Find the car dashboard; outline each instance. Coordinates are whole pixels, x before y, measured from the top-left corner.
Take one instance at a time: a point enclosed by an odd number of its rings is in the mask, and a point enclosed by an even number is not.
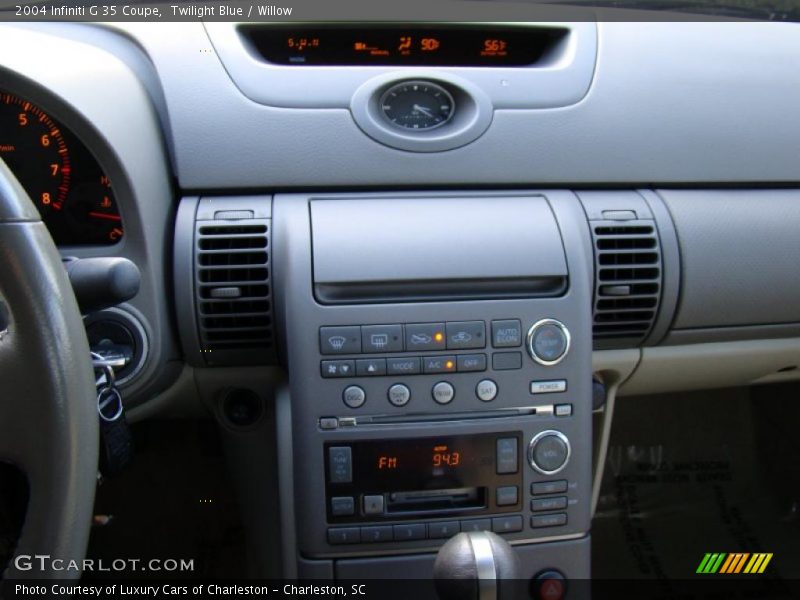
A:
[[[254,525],[248,536],[279,542],[283,565],[261,564],[259,574],[343,579],[395,574],[430,577],[435,552],[454,532],[490,530],[502,536],[523,556],[527,579],[546,568],[578,580],[590,577],[590,528],[617,396],[789,381],[799,378],[800,308],[796,258],[800,255],[800,123],[798,119],[800,34],[796,23],[579,21],[555,23],[390,26],[205,23],[0,24],[0,153],[29,193],[65,258],[122,257],[138,265],[140,292],[128,302],[84,315],[91,346],[126,345],[132,358],[118,380],[130,418],[211,415],[238,445],[237,488]]]

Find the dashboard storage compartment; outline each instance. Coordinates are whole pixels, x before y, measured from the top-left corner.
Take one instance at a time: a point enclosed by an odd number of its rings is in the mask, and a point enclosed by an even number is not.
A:
[[[430,301],[515,297],[550,297],[562,295],[567,287],[568,275],[562,240],[556,220],[546,199],[538,196],[465,198],[436,196],[432,198],[385,197],[366,201],[362,199],[315,199],[310,203],[312,232],[314,289],[316,299],[325,304]]]

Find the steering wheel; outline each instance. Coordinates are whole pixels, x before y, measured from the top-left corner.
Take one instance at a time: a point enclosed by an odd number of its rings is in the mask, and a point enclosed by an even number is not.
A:
[[[70,559],[80,562],[84,559],[91,524],[98,463],[98,420],[95,384],[87,339],[78,307],[59,254],[34,205],[4,162],[0,159],[0,460],[15,466],[26,476],[29,488],[27,512],[14,555],[0,579],[72,579],[80,577],[80,571],[67,569]],[[48,560],[34,559],[35,554],[50,556]]]

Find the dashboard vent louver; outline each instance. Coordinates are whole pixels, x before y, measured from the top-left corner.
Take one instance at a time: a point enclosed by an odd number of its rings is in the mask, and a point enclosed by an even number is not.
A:
[[[201,220],[195,223],[195,286],[196,314],[200,345],[207,364],[246,364],[269,362],[274,353],[273,322],[270,277],[271,268],[270,219],[246,219]]]
[[[637,220],[623,222],[591,222],[595,261],[595,280],[593,322],[593,335],[596,347],[616,347],[642,344],[650,332],[658,312],[662,281],[662,265],[660,245],[654,222]]]

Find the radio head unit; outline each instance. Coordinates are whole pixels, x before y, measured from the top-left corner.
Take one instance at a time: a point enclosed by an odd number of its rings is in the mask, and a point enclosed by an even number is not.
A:
[[[511,502],[496,491],[522,485],[518,460],[521,432],[500,435],[492,434],[356,441],[343,445],[337,441],[325,445],[327,457],[326,474],[329,517],[332,522],[396,520],[410,518],[472,515],[519,510],[519,499],[516,494]],[[349,497],[354,499],[352,515],[336,514],[336,497]]]

